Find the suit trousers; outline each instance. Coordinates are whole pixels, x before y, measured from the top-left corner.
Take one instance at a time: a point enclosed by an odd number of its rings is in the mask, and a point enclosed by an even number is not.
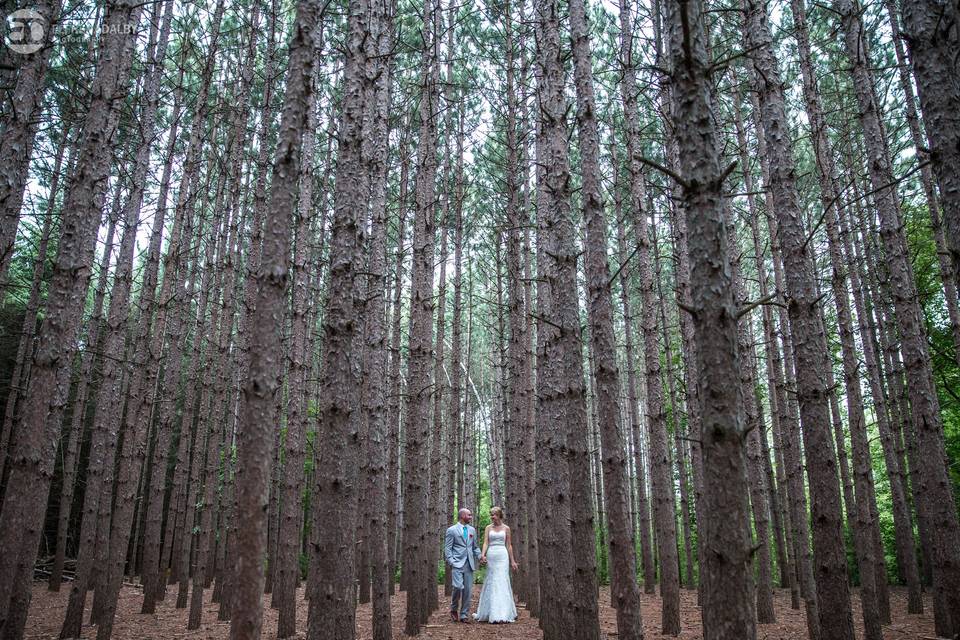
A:
[[[451,571],[452,599],[450,609],[451,612],[457,612],[459,603],[459,618],[463,619],[468,617],[471,604],[471,595],[474,578],[474,573],[469,564],[469,562],[465,562],[462,567],[451,567]]]

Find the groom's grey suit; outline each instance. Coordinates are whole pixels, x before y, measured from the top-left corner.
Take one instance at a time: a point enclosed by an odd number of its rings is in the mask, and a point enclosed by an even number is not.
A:
[[[459,603],[459,617],[462,621],[468,617],[470,608],[473,577],[481,551],[477,543],[477,535],[474,527],[457,522],[446,530],[444,542],[444,557],[452,569],[451,581],[453,595],[450,610],[455,614],[458,610]]]

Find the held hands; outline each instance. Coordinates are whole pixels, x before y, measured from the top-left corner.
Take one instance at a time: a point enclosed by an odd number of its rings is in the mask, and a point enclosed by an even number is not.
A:
[[[482,565],[486,565],[487,561],[486,556],[481,554],[479,560],[481,564]]]

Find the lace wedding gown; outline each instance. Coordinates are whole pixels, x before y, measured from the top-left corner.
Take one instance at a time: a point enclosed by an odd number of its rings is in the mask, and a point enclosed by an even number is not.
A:
[[[488,569],[484,581],[477,612],[474,616],[477,621],[486,622],[514,622],[518,616],[513,596],[510,578],[510,563],[509,554],[505,545],[506,531],[495,532],[491,530],[488,535],[487,565]]]

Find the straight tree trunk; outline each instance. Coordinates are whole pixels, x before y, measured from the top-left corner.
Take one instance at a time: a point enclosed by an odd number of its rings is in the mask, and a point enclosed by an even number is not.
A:
[[[921,461],[918,468],[912,469],[914,483],[920,487],[921,502],[918,506],[920,518],[927,520],[933,573],[935,629],[940,636],[949,637],[960,633],[960,543],[960,526],[946,467],[942,419],[932,372],[923,313],[920,306],[901,215],[888,147],[874,90],[874,83],[858,5],[852,0],[835,0],[834,9],[839,14],[859,110],[859,117],[868,158],[868,168],[880,222],[880,232],[889,274],[913,422]],[[954,264],[959,256],[960,202],[955,184],[958,171],[953,178],[949,177],[949,166],[960,167],[960,153],[949,149],[949,140],[960,136],[960,127],[938,126],[929,103],[939,92],[922,73],[932,57],[918,40],[926,2],[905,11],[907,31],[913,38],[908,39],[920,80],[921,107],[934,126],[930,128],[934,168],[941,186],[947,232]],[[951,72],[939,86],[940,94],[957,96],[960,86]],[[957,117],[955,100],[953,107],[939,109],[940,117]],[[936,38],[936,32],[924,32],[923,36]],[[941,43],[941,56],[947,54]]]
[[[917,103],[911,75],[911,66],[905,52],[897,3],[893,0],[885,0],[885,6],[890,25],[891,37],[897,62],[898,79],[904,99],[904,113],[920,165],[921,181],[924,191],[937,253],[938,263],[954,344],[955,356],[960,364],[960,314],[957,282],[956,265],[952,259],[946,241],[941,217],[940,204],[934,181],[933,169],[929,152],[930,144],[922,131],[917,109]],[[960,99],[960,83],[953,82],[953,95]],[[954,124],[955,130],[960,127],[960,119]],[[939,87],[934,87],[934,96]]]
[[[779,327],[770,329],[777,334],[781,347],[776,348],[772,362],[778,385],[776,390],[781,429],[779,446],[774,445],[782,454],[788,497],[791,534],[800,592],[805,601],[805,610],[810,640],[821,640],[821,619],[818,600],[818,584],[814,574],[814,560],[810,545],[809,519],[803,469],[803,457],[801,449],[800,414],[797,392],[796,363],[794,348],[796,331],[792,327],[786,301],[778,312]],[[755,97],[753,106],[755,126],[757,133],[757,151],[760,158],[764,185],[768,187],[766,204],[768,231],[770,239],[775,288],[787,300],[787,287],[783,257],[785,243],[780,235],[772,191],[772,173],[767,152],[767,142],[760,113],[759,100]],[[829,420],[828,412],[823,419]]]
[[[611,566],[611,601],[617,613],[617,637],[635,640],[643,639],[640,593],[636,580],[636,560],[633,534],[629,511],[629,487],[622,434],[619,373],[617,363],[610,270],[607,260],[607,228],[600,182],[600,151],[589,34],[589,27],[584,0],[571,0],[570,5],[571,37],[574,61],[574,78],[577,96],[577,123],[581,156],[583,218],[586,229],[585,254],[589,325],[595,387],[594,406],[601,443],[603,485],[609,529],[608,540]]]
[[[641,321],[644,345],[647,423],[647,432],[651,470],[651,489],[655,537],[660,569],[660,586],[662,605],[662,634],[677,636],[680,632],[679,591],[679,565],[676,530],[676,513],[667,432],[667,426],[658,341],[659,325],[651,242],[648,229],[644,178],[640,170],[639,150],[631,144],[628,135],[628,154],[632,168],[630,192],[637,252],[636,256],[641,295]]]
[[[371,381],[364,393],[364,409],[368,425],[368,461],[371,517],[368,524],[372,584],[373,640],[389,640],[392,636],[392,627],[389,590],[394,570],[389,561],[387,512],[392,495],[383,479],[387,472],[390,458],[385,379],[387,372],[387,337],[385,324],[387,255],[386,251],[388,166],[386,162],[389,133],[388,114],[391,101],[391,57],[394,41],[392,8],[387,0],[376,0],[371,7],[371,32],[376,48],[376,63],[380,69],[375,87],[375,99],[369,136],[378,142],[367,162],[371,183],[371,238],[368,270],[371,275],[368,280],[369,299],[367,304],[368,324],[365,338],[369,362],[364,379]]]
[[[627,370],[627,399],[629,406],[628,413],[632,432],[634,433],[634,459],[638,499],[638,512],[637,519],[639,531],[644,588],[645,592],[651,593],[655,592],[656,572],[651,542],[649,501],[646,488],[646,468],[644,451],[640,441],[640,419],[633,340],[634,326],[630,300],[630,285],[628,265],[629,256],[626,245],[626,235],[623,222],[623,215],[617,214],[617,227],[618,245],[621,267],[620,275],[621,303],[625,329],[625,359]],[[621,5],[621,17],[624,9]],[[616,177],[619,181],[619,170]]]
[[[147,346],[149,350],[144,361],[146,366],[156,366],[160,359],[166,327],[165,316],[166,302],[170,297],[174,274],[165,269],[164,284],[166,296],[157,297],[156,287],[161,256],[161,244],[166,216],[166,206],[176,149],[176,144],[182,95],[179,91],[175,95],[173,118],[167,142],[166,159],[161,178],[156,212],[150,238],[146,262],[144,279],[138,303],[140,313],[149,316],[158,313],[152,325],[153,336]],[[161,429],[158,424],[152,455],[147,464],[154,470],[146,497],[144,536],[144,551],[141,581],[144,586],[144,599],[140,613],[150,613],[154,611],[157,598],[162,595],[165,582],[158,574],[160,560],[164,489],[166,484],[167,457],[170,449],[170,431]],[[174,221],[168,246],[166,267],[170,266],[177,249],[183,217],[179,216]],[[141,400],[134,394],[132,398],[134,403]],[[131,386],[131,395],[139,391]],[[146,389],[147,393],[153,394],[154,389]]]
[[[575,232],[571,221],[569,151],[567,144],[567,102],[564,94],[565,74],[560,35],[560,6],[554,0],[539,0],[535,4],[535,22],[538,33],[537,97],[540,104],[537,141],[538,229],[538,274],[537,469],[537,509],[539,517],[540,589],[542,600],[541,624],[545,640],[564,638],[596,638],[598,634],[593,519],[589,493],[590,481],[585,439],[588,432],[576,278]],[[580,527],[572,526],[574,518],[582,523]],[[574,564],[569,561],[572,556],[579,556]]]
[[[404,459],[403,515],[405,530],[404,543],[407,601],[404,632],[408,635],[418,635],[429,614],[428,589],[435,588],[435,571],[429,566],[433,553],[429,515],[429,485],[430,397],[433,384],[430,367],[432,359],[433,288],[435,232],[434,206],[436,170],[438,92],[436,80],[440,72],[436,51],[439,34],[435,31],[434,8],[432,0],[424,0],[424,37],[421,67],[417,163],[411,290],[406,420]]]
[[[309,259],[309,243],[314,202],[313,195],[314,176],[313,171],[315,142],[317,137],[318,101],[316,82],[319,72],[315,69],[313,78],[307,80],[315,85],[308,98],[308,112],[299,170],[299,199],[296,213],[291,312],[291,343],[288,352],[288,385],[290,397],[287,414],[286,448],[280,499],[280,520],[278,533],[277,582],[273,591],[278,603],[278,638],[287,638],[296,635],[296,592],[300,574],[299,557],[303,507],[301,498],[303,490],[308,416],[308,379],[312,346],[309,303],[309,290],[311,278]],[[313,54],[319,56],[322,52],[322,43],[318,42],[318,49]],[[322,23],[318,28],[318,41],[322,35]]]
[[[781,418],[785,413],[780,353],[774,333],[774,319],[770,306],[764,305],[762,309],[762,320],[764,351],[767,373],[767,394],[774,439],[775,473],[772,468],[767,472],[771,478],[771,507],[774,513],[775,527],[779,514],[782,530],[778,537],[783,539],[778,542],[780,558],[781,587],[785,586],[791,590],[791,608],[799,609],[800,593],[797,575],[796,556],[791,551],[791,513],[784,467],[780,435],[782,431]],[[768,297],[767,274],[760,237],[758,217],[751,215],[751,228],[755,257],[756,271],[759,275],[760,299]],[[746,191],[754,192],[751,172],[744,171]],[[761,447],[768,447],[765,434],[761,434]],[[765,449],[764,455],[769,464],[769,456]],[[745,143],[742,148],[747,151]]]
[[[388,403],[390,459],[388,473],[389,481],[394,488],[389,505],[388,518],[391,529],[389,550],[391,571],[395,572],[398,566],[398,555],[397,542],[399,530],[398,506],[400,501],[400,433],[402,413],[401,387],[402,383],[401,369],[402,311],[405,254],[404,249],[409,157],[405,134],[400,143],[401,166],[400,171],[399,200],[397,214],[397,241],[395,259],[389,373],[391,384]],[[390,587],[391,597],[395,592],[395,583],[391,576]]]
[[[694,579],[694,558],[692,541],[690,504],[686,468],[686,450],[680,415],[683,411],[677,390],[673,367],[673,353],[666,313],[666,304],[661,282],[662,271],[658,245],[656,225],[651,225],[651,238],[653,247],[654,277],[658,302],[658,309],[665,354],[665,375],[670,402],[670,408],[674,440],[674,461],[676,465],[679,488],[685,576],[681,581],[681,587],[688,589],[697,589]],[[648,207],[652,212],[653,204],[648,193]]]
[[[11,391],[7,399],[4,421],[4,435],[8,437],[7,420],[8,415],[12,427],[21,375],[28,358],[28,350],[32,350],[38,312],[40,304],[40,287],[46,267],[49,242],[53,224],[54,210],[58,193],[64,152],[68,144],[68,130],[64,130],[62,140],[58,148],[51,179],[46,212],[37,251],[29,295],[24,316],[24,321],[14,370],[11,376]],[[71,428],[67,441],[60,441],[63,454],[63,477],[58,512],[56,545],[54,559],[48,583],[48,590],[59,593],[65,559],[68,528],[75,486],[76,469],[82,431],[77,423],[77,429]],[[0,452],[0,478],[2,478],[9,441],[5,438]]]
[[[904,33],[918,90],[922,115],[930,145],[929,156],[940,190],[946,241],[956,286],[960,287],[960,203],[960,115],[956,107],[960,99],[960,82],[957,78],[956,53],[959,42],[957,23],[960,19],[960,7],[935,0],[902,3]],[[956,558],[947,573],[959,571]],[[955,634],[960,623],[954,619],[952,625]],[[958,585],[951,583],[955,594]]]
[[[273,454],[273,432],[278,422],[276,397],[282,376],[281,339],[288,280],[290,246],[303,132],[306,127],[312,90],[316,32],[321,7],[312,0],[301,0],[298,4],[290,48],[285,97],[268,208],[272,219],[265,220],[261,261],[255,274],[257,293],[251,319],[250,365],[248,377],[243,382],[238,429],[236,494],[238,527],[233,576],[238,583],[233,595],[230,640],[258,639],[262,622],[263,560],[266,538],[266,509]]]
[[[627,157],[630,180],[630,200],[633,216],[637,252],[636,259],[641,292],[641,322],[643,334],[649,446],[654,523],[656,534],[657,553],[660,563],[660,580],[662,604],[661,632],[666,635],[677,635],[680,631],[679,606],[679,573],[676,543],[676,525],[673,492],[667,457],[666,424],[657,337],[658,331],[650,244],[647,228],[647,213],[644,209],[645,197],[641,164],[640,133],[636,103],[635,77],[632,65],[632,37],[630,33],[629,12],[624,13],[625,4],[621,3],[621,57],[626,61],[621,86],[627,132]],[[652,583],[645,567],[645,585],[649,593]]]
[[[462,470],[461,448],[462,434],[462,420],[460,415],[462,404],[462,374],[460,369],[462,365],[462,268],[464,237],[463,210],[464,190],[464,112],[459,110],[453,203],[454,251],[453,305],[451,330],[450,398],[448,408],[445,459],[447,476],[446,493],[446,512],[449,518],[456,510],[457,486],[458,470]],[[452,572],[445,571],[444,596],[452,596]],[[450,18],[451,25],[456,21],[456,11],[451,11]]]
[[[750,500],[757,540],[757,553],[756,615],[758,624],[770,624],[776,621],[773,603],[773,591],[771,561],[769,545],[769,517],[767,477],[761,458],[761,438],[765,425],[761,403],[759,398],[752,315],[748,313],[745,319],[739,320],[738,341],[740,356],[746,361],[740,371],[740,382],[743,395],[748,432],[746,445],[749,464]],[[748,203],[748,210],[751,221],[755,221],[758,215],[753,192],[753,184],[749,161],[749,153],[742,121],[740,106],[738,101],[734,106],[735,124],[739,156]],[[736,302],[741,308],[749,304],[740,258],[736,257],[733,261]],[[733,230],[734,224],[728,207],[727,214],[729,241],[731,246],[737,248],[737,235]]]
[[[72,359],[90,276],[97,231],[111,159],[109,151],[118,124],[121,99],[129,82],[131,54],[141,7],[126,0],[109,2],[108,33],[103,40],[102,53],[90,94],[90,100],[80,137],[76,164],[65,196],[60,240],[49,286],[46,315],[38,334],[40,348],[33,359],[31,379],[25,394],[26,401],[11,460],[5,499],[0,514],[0,546],[5,550],[0,561],[0,574],[6,577],[0,584],[0,624],[4,638],[16,638],[22,635],[30,600],[33,569],[42,529],[43,507],[52,478],[61,417],[68,390],[61,372]]]
[[[708,550],[701,558],[702,603],[704,638],[755,638],[755,628],[751,567],[744,400],[738,373],[740,366],[737,327],[738,314],[733,295],[729,238],[722,196],[723,182],[727,172],[720,168],[720,152],[711,112],[713,105],[711,73],[700,3],[670,3],[666,11],[672,86],[670,116],[678,151],[681,193],[689,238],[691,304],[696,344],[700,402],[704,521],[700,522],[703,548]],[[667,542],[673,547],[675,540],[672,534]],[[667,563],[661,551],[661,566]]]
[[[813,263],[798,201],[788,123],[785,112],[783,87],[764,8],[747,0],[748,16],[747,40],[754,49],[751,57],[769,163],[771,198],[778,221],[778,238],[781,244],[786,280],[791,332],[793,339],[798,401],[803,427],[802,433],[810,485],[817,590],[822,640],[854,638],[841,523],[842,515],[836,471],[836,459],[830,435],[829,392],[825,376],[831,365],[825,336],[816,306],[818,298]],[[875,590],[863,594],[864,618],[878,622]],[[875,585],[871,555],[861,566],[865,584]]]
[[[757,622],[761,624],[771,624],[777,622],[773,600],[773,580],[770,548],[769,515],[767,479],[762,461],[761,433],[764,427],[764,419],[758,391],[756,359],[754,353],[754,338],[752,320],[749,315],[745,322],[741,318],[741,356],[748,359],[748,364],[743,368],[747,374],[741,377],[743,391],[745,399],[747,421],[750,431],[747,437],[747,453],[749,461],[750,497],[758,548],[757,557],[756,611]]]
[[[0,288],[6,289],[7,272],[12,258],[23,199],[29,176],[29,171],[42,104],[50,58],[54,49],[53,43],[55,29],[60,18],[61,0],[41,0],[29,6],[40,17],[37,22],[42,29],[43,39],[42,46],[36,51],[14,56],[20,58],[16,76],[16,82],[9,96],[9,111],[5,110],[0,130],[0,216]]]
[[[506,142],[504,175],[505,193],[507,312],[509,329],[506,361],[507,385],[506,439],[505,446],[506,496],[507,511],[514,523],[511,533],[515,549],[523,549],[526,528],[521,515],[527,512],[522,441],[525,430],[526,386],[523,378],[525,350],[524,338],[525,326],[522,285],[521,241],[522,225],[520,217],[522,192],[518,135],[519,104],[516,83],[516,64],[517,50],[514,34],[513,4],[509,0],[504,3],[505,91],[506,104],[505,138]],[[522,598],[526,585],[522,571],[512,579],[518,596]],[[518,516],[514,521],[513,514]]]

